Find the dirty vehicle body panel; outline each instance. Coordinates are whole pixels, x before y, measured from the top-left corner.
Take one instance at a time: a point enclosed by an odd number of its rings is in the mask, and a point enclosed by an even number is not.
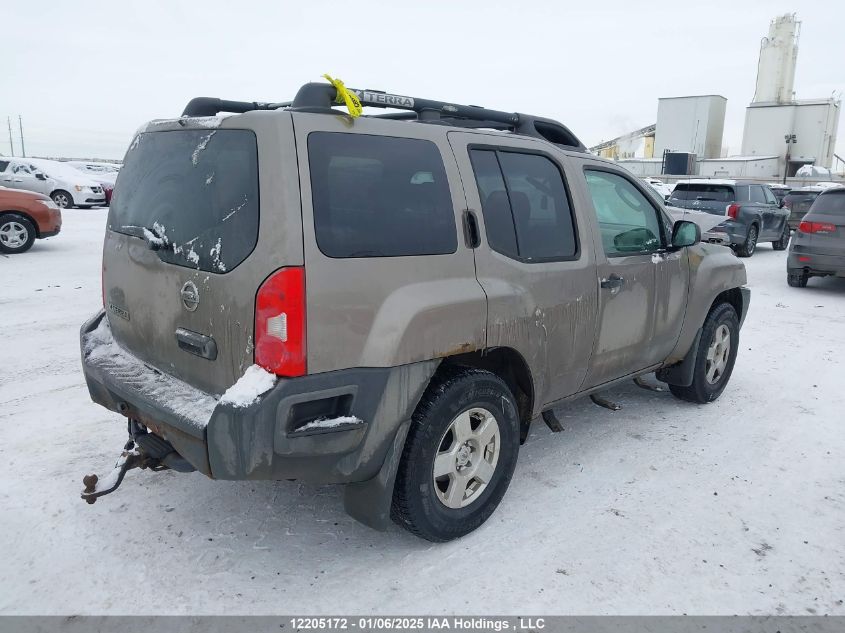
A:
[[[709,180],[695,179],[678,183],[669,198],[669,204],[675,207],[702,211],[716,215],[727,216],[726,220],[710,230],[713,234],[721,233],[725,235],[732,246],[739,246],[746,242],[751,226],[757,227],[759,242],[777,241],[782,237],[789,217],[789,211],[780,207],[777,199],[768,186],[748,181],[715,179]]]
[[[703,244],[672,248],[673,221],[647,186],[609,161],[522,134],[482,131],[317,111],[272,110],[268,104],[253,104],[244,115],[152,122],[133,141],[115,190],[104,247],[104,310],[82,326],[81,341],[83,368],[92,398],[163,438],[198,471],[220,479],[291,479],[346,484],[346,510],[374,528],[387,525],[395,475],[418,402],[444,365],[501,370],[512,391],[519,389],[519,421],[526,432],[531,420],[552,405],[650,371],[688,364],[713,303],[728,296],[741,321],[749,307],[744,266],[725,248]],[[255,360],[256,295],[262,284],[279,270],[304,269],[306,370],[296,377],[280,376],[274,386],[246,407],[219,400]],[[615,231],[602,219],[607,194],[627,199],[627,212],[649,216],[649,229],[619,218]],[[185,190],[201,201],[204,215],[183,222]],[[332,428],[312,423],[337,417],[346,421]],[[666,380],[686,380],[668,371]]]

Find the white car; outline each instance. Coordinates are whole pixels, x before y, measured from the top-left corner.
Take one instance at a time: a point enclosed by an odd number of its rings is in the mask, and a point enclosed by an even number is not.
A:
[[[656,178],[650,177],[645,177],[641,179],[651,186],[666,201],[672,193],[673,187]]]
[[[22,161],[29,166],[37,179],[40,172],[47,180],[53,182],[53,189],[48,194],[60,208],[71,208],[75,206],[82,208],[104,205],[107,200],[102,186],[82,172],[69,165],[56,161],[41,159],[28,158],[15,160]]]

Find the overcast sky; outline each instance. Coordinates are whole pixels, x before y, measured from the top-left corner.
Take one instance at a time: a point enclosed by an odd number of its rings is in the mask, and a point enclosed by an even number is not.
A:
[[[760,40],[774,15],[797,11],[802,24],[795,87],[798,98],[825,97],[845,91],[845,1],[819,1],[615,2],[492,1],[290,2],[131,0],[109,2],[44,0],[6,3],[1,13],[5,63],[0,64],[0,153],[10,154],[6,117],[12,116],[15,151],[21,152],[17,116],[22,115],[28,155],[121,158],[137,126],[148,119],[178,116],[190,97],[207,96],[253,101],[279,101],[291,98],[299,86],[328,72],[352,86],[543,115],[565,122],[588,146],[656,121],[657,97],[715,93],[728,97],[724,142],[730,154],[739,154],[745,107],[753,96]],[[841,123],[836,153],[845,154],[845,123]]]

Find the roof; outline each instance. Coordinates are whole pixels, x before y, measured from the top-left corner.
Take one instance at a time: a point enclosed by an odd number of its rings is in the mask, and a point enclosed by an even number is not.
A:
[[[727,101],[727,98],[721,95],[715,94],[706,94],[702,95],[688,95],[684,96],[664,97],[659,97],[658,100],[683,99],[705,98],[712,97],[719,98]]]

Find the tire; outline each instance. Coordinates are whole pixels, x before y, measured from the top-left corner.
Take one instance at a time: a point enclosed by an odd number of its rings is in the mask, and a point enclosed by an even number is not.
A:
[[[751,257],[756,249],[759,236],[759,230],[756,224],[752,224],[749,228],[745,241],[737,247],[736,252],[739,257]]]
[[[787,270],[787,282],[789,286],[799,288],[805,288],[808,282],[809,276],[803,269],[796,270]]]
[[[776,251],[783,251],[787,249],[789,242],[791,234],[790,228],[787,222],[786,224],[785,222],[783,232],[779,240],[773,242],[773,249]]]
[[[0,252],[8,254],[15,254],[22,253],[30,249],[36,238],[36,230],[31,221],[24,217],[16,214],[7,214],[0,217]]]
[[[58,207],[62,209],[71,209],[74,205],[74,201],[72,195],[66,191],[62,190],[57,190],[51,194],[51,198]]]
[[[444,542],[466,535],[480,526],[491,516],[507,490],[515,468],[519,447],[519,423],[514,397],[505,383],[495,375],[482,369],[446,368],[428,387],[414,413],[398,471],[392,500],[391,516],[395,522],[419,537],[434,542]],[[436,465],[444,474],[435,476]]]
[[[733,306],[727,303],[720,303],[712,309],[705,321],[698,347],[692,384],[688,387],[669,385],[671,393],[680,399],[701,404],[712,402],[720,396],[730,379],[737,355],[739,340],[739,322],[737,314]],[[729,335],[726,342],[724,337],[726,332]],[[715,357],[712,361],[707,357],[711,355]]]

